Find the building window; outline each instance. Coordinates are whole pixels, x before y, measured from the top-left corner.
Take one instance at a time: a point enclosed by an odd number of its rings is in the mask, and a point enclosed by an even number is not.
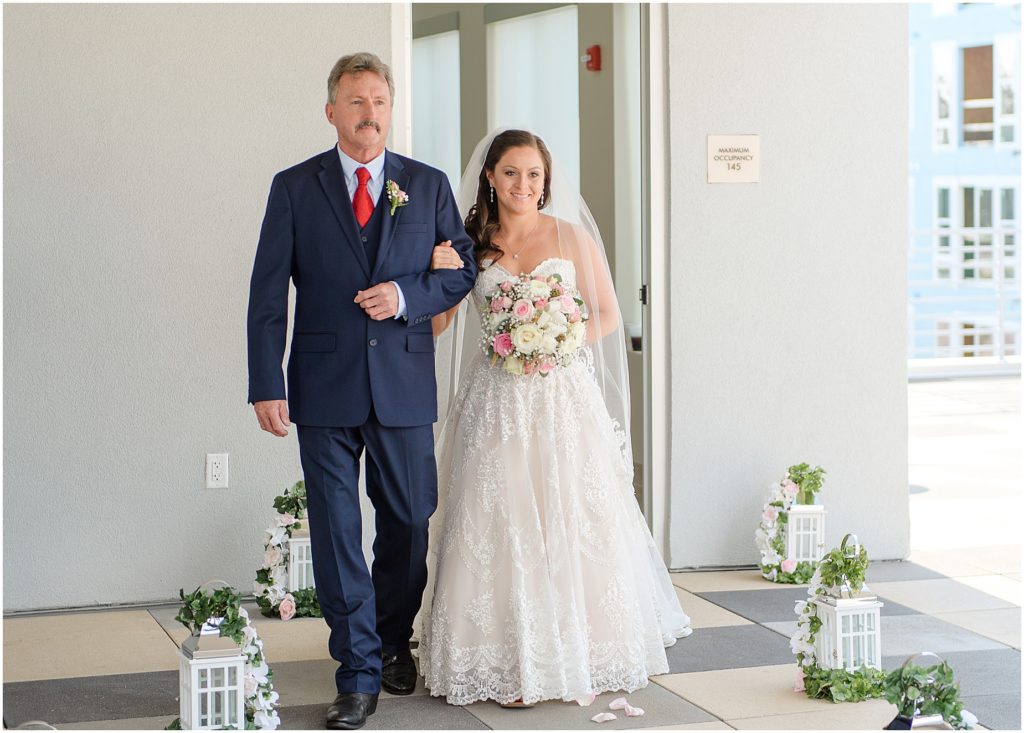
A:
[[[936,322],[936,355],[942,357],[974,357],[997,356],[998,329],[994,320],[980,318],[975,316],[949,320],[940,320]],[[1003,355],[1017,355],[1017,331],[1013,323],[1003,327]]]
[[[962,48],[962,132],[964,145],[991,144],[994,139],[993,60],[993,45]]]
[[[412,76],[413,152],[417,159],[443,170],[448,176],[451,186],[457,190],[461,176],[461,104],[459,31],[455,30],[413,39],[412,45]]]
[[[949,231],[952,221],[950,209],[950,187],[940,187],[935,190],[937,194],[936,211],[936,229],[939,230],[936,236],[936,277],[941,280],[949,280],[951,275],[950,260],[951,235]]]
[[[955,143],[954,128],[954,73],[956,62],[956,45],[950,41],[932,44],[932,82],[933,92],[932,96],[933,138],[933,147],[937,150],[948,150],[953,148]]]
[[[1019,148],[1019,117],[1016,99],[1019,88],[1019,62],[1020,50],[1019,35],[1011,34],[997,36],[994,43],[995,71],[994,87],[995,101],[995,131],[997,145],[1001,147]]]

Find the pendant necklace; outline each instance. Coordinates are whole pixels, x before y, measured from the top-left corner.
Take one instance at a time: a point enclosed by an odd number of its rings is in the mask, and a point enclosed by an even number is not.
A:
[[[531,231],[526,238],[526,242],[517,252],[512,255],[513,260],[518,260],[520,255],[526,248],[532,244],[531,239],[533,235],[536,231],[539,226],[540,222],[540,216],[538,215],[537,222]]]

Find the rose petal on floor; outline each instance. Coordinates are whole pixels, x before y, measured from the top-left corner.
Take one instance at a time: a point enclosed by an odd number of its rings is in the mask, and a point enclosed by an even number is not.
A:
[[[616,720],[617,716],[612,713],[602,712],[592,717],[591,720],[596,723],[608,722],[612,720]]]

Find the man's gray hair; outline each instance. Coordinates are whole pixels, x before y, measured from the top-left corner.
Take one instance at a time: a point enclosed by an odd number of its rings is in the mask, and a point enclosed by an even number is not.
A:
[[[394,98],[394,84],[390,67],[374,54],[369,52],[361,52],[344,56],[337,61],[330,73],[328,80],[328,103],[333,105],[335,103],[338,84],[343,74],[354,74],[366,71],[373,72],[384,78],[388,85],[393,104]]]

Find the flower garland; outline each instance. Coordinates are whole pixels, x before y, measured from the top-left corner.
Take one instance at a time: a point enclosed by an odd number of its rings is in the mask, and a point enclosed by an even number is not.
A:
[[[820,467],[810,468],[807,463],[790,466],[782,482],[772,482],[770,496],[762,509],[761,520],[755,534],[755,541],[761,554],[760,565],[763,577],[774,582],[793,584],[806,583],[813,575],[816,564],[808,561],[797,562],[795,558],[785,558],[786,544],[784,528],[788,523],[788,512],[794,504],[812,504],[816,493],[821,489],[825,470]]]
[[[814,571],[807,592],[809,601],[797,601],[794,610],[798,617],[797,628],[790,640],[791,649],[796,656],[800,675],[795,691],[805,691],[810,698],[828,698],[835,702],[856,702],[864,699],[880,697],[885,673],[869,667],[854,671],[818,667],[815,652],[815,638],[823,623],[817,615],[817,600],[829,588],[839,588],[846,582],[854,593],[863,587],[869,558],[864,547],[860,547],[855,557],[847,557],[844,548],[833,549],[822,560]]]
[[[194,634],[198,633],[206,621],[212,618],[222,619],[219,625],[220,636],[228,637],[241,647],[245,660],[243,679],[244,683],[246,729],[276,730],[281,723],[276,707],[280,696],[273,689],[272,679],[273,675],[263,655],[263,643],[251,622],[248,612],[241,605],[241,596],[228,586],[214,591],[198,589],[186,596],[181,588],[178,593],[183,604],[175,618]],[[181,730],[180,718],[176,718],[165,730]]]
[[[288,542],[294,531],[300,529],[306,519],[307,499],[304,481],[299,481],[274,500],[274,507],[278,513],[274,524],[266,530],[263,564],[256,574],[254,592],[263,616],[278,617],[286,621],[294,617],[323,617],[314,588],[305,588],[291,592],[288,591]]]

